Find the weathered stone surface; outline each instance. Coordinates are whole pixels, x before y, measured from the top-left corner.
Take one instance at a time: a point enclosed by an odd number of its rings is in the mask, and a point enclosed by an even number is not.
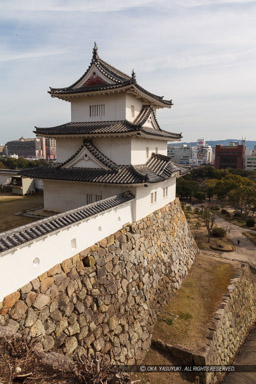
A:
[[[43,340],[43,343],[44,351],[47,352],[53,348],[54,346],[54,338],[51,336],[47,335]]]
[[[33,304],[33,306],[39,310],[42,310],[44,306],[48,305],[50,302],[50,297],[47,295],[43,294],[39,294],[39,296],[38,296]]]
[[[66,354],[69,355],[73,354],[73,353],[76,349],[78,347],[78,343],[76,337],[73,336],[73,337],[68,338],[66,341],[65,348],[66,346]]]
[[[27,327],[31,327],[36,321],[37,319],[37,313],[31,308],[28,309],[27,317],[25,322],[25,326]]]
[[[113,330],[117,327],[119,323],[118,319],[114,316],[110,318],[108,322],[109,329],[112,331]]]
[[[69,273],[73,266],[72,261],[69,259],[67,259],[63,261],[61,265],[63,270],[66,274]]]
[[[49,270],[48,271],[47,273],[48,277],[57,275],[58,274],[62,272],[61,269],[61,268],[60,264],[58,264],[56,265]]]
[[[33,280],[32,279],[31,283],[33,287],[33,290],[38,291],[38,290],[40,287],[40,282],[39,278],[37,278]]]
[[[26,312],[28,308],[26,304],[21,300],[20,300],[16,302],[15,306],[11,308],[10,315],[11,317],[16,320],[20,319],[24,319],[25,317]]]
[[[29,283],[27,284],[21,288],[21,292],[22,294],[26,294],[32,290],[32,285],[33,284]]]
[[[41,321],[41,320],[38,319],[32,327],[31,326],[30,334],[32,337],[36,337],[45,335],[45,330],[43,325]]]
[[[59,337],[68,326],[68,322],[66,318],[62,318],[56,328],[55,333],[57,338]]]
[[[53,283],[54,282],[54,278],[52,277],[47,277],[49,278],[45,278],[41,283],[41,293],[45,293]]]
[[[5,315],[15,304],[19,299],[20,297],[20,292],[17,291],[9,295],[4,298],[3,303],[2,309],[0,314],[3,315]]]
[[[80,331],[80,327],[78,323],[76,321],[74,324],[68,327],[69,335],[71,336],[79,333]]]
[[[80,340],[82,340],[88,335],[89,329],[88,331],[88,327],[87,325],[82,327],[78,336],[79,341]]]
[[[26,297],[26,303],[29,308],[34,302],[36,298],[36,292],[32,291],[28,293]]]

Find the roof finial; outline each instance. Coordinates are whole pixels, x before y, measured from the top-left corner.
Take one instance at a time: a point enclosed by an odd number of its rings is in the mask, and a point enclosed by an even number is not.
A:
[[[132,80],[135,81],[136,81],[136,75],[134,69],[132,69]]]
[[[97,56],[98,52],[98,47],[96,43],[97,42],[94,42],[93,55],[94,60]]]

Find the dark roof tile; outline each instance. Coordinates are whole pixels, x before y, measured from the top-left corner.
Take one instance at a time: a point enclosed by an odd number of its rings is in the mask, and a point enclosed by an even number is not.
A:
[[[78,222],[84,219],[120,205],[134,199],[134,196],[129,191],[121,194],[79,208],[52,216],[24,226],[16,228],[0,234],[0,253],[16,247],[35,239],[43,236],[44,234],[40,229],[44,228],[45,232],[52,232],[70,225],[75,222]],[[72,222],[70,219],[72,217]]]

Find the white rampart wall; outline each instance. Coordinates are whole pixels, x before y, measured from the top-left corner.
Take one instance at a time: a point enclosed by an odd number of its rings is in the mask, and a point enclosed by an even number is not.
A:
[[[64,260],[73,256],[97,242],[119,230],[122,226],[128,222],[132,222],[132,200],[117,207],[104,212],[98,215],[84,220],[78,223],[54,232],[17,248],[7,253],[0,257],[0,303],[5,296],[13,292],[38,276]]]
[[[135,195],[135,199],[90,218],[80,221],[80,222],[56,231],[41,237],[0,255],[0,303],[5,296],[13,292],[38,276],[64,260],[73,256],[97,242],[121,229],[123,225],[131,222],[135,222],[175,200],[176,180],[175,177],[163,182],[151,185],[138,186],[133,189],[129,188]],[[164,196],[163,189],[168,188],[167,196]],[[118,192],[113,187],[112,196]],[[153,194],[154,201],[150,202]],[[58,201],[56,196],[55,205]],[[45,186],[47,189],[47,182]]]

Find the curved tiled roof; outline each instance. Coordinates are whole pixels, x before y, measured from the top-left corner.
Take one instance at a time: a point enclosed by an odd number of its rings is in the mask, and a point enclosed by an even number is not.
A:
[[[133,72],[132,76],[129,76],[102,60],[98,55],[98,48],[95,46],[93,50],[93,54],[91,62],[88,68],[84,74],[74,83],[68,87],[60,88],[50,88],[49,92],[53,97],[57,97],[64,98],[69,95],[103,91],[108,90],[114,90],[118,88],[125,90],[128,86],[128,88],[136,93],[141,95],[141,97],[150,98],[152,102],[156,102],[158,106],[165,107],[171,107],[173,101],[169,100],[166,100],[161,96],[156,95],[146,90],[137,83],[134,72]],[[102,83],[104,84],[87,85],[83,84],[80,86],[78,86],[80,82],[84,79],[89,72],[93,65],[107,78],[112,82],[112,84]]]
[[[96,148],[92,143],[85,139],[83,142],[83,144],[75,153],[75,154],[65,161],[65,162],[58,165],[59,168],[64,166],[68,164],[71,161],[76,158],[83,149],[83,148],[87,148],[87,149],[100,163],[113,170],[116,170],[118,167],[118,165],[111,160]]]
[[[182,136],[179,132],[178,134],[159,129],[155,129],[151,128],[143,127],[139,124],[134,124],[126,120],[122,120],[118,121],[108,121],[86,122],[72,122],[49,128],[44,128],[34,127],[37,129],[33,132],[37,134],[37,135],[49,137],[50,136],[54,137],[61,136],[77,136],[90,137],[103,135],[106,136],[128,136],[132,135],[143,136],[151,136],[161,138],[168,140],[180,140]]]
[[[0,254],[13,248],[15,248],[23,244],[37,239],[52,232],[54,232],[78,222],[101,213],[131,200],[135,198],[129,191],[121,194],[81,207],[43,219],[21,227],[4,232],[0,234]]]
[[[169,157],[157,154],[153,154],[146,164],[140,165],[117,165],[116,169],[107,170],[100,168],[81,168],[83,167],[64,168],[62,163],[57,166],[32,168],[20,171],[20,174],[33,178],[66,181],[108,184],[123,185],[131,185],[149,183],[156,183],[168,179],[175,173],[183,174],[189,172],[189,169],[173,163]]]

